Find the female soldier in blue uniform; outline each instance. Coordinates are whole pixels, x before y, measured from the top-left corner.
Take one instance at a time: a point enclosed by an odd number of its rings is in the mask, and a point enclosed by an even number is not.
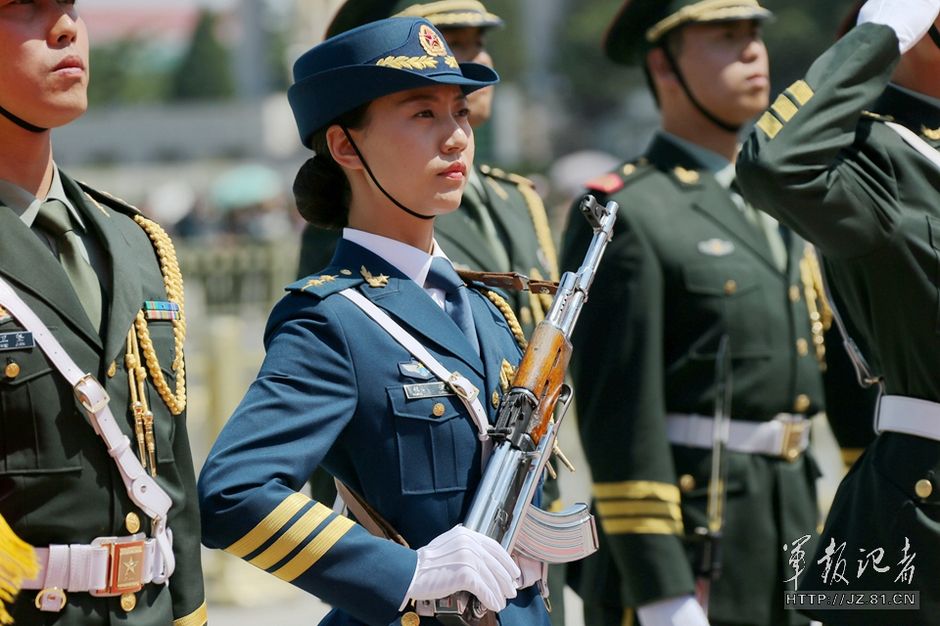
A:
[[[501,392],[500,377],[520,359],[518,323],[504,317],[505,302],[479,285],[464,286],[433,239],[433,217],[457,209],[474,153],[465,94],[499,80],[494,71],[477,64],[458,64],[440,34],[424,19],[394,18],[368,24],[325,41],[297,60],[289,98],[304,144],[316,151],[296,180],[316,201],[304,205],[304,217],[317,224],[335,218],[335,213],[348,210],[348,226],[329,267],[294,284],[270,316],[265,335],[267,355],[258,376],[215,443],[199,480],[205,545],[231,552],[334,605],[324,624],[436,624],[436,619],[414,615],[412,601],[442,598],[462,589],[473,593],[507,625],[548,624],[544,603],[522,571],[496,542],[460,526],[480,478],[487,425],[494,422]],[[357,516],[361,525],[298,492],[315,467],[322,465],[360,497],[377,515]],[[381,524],[400,541],[376,537],[364,528]]]

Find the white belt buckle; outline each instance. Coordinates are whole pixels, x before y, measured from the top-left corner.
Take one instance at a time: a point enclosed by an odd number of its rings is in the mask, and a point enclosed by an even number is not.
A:
[[[106,586],[101,589],[88,591],[93,596],[100,597],[115,596],[139,591],[143,586],[144,570],[146,558],[144,535],[140,534],[129,537],[100,537],[93,540],[91,545],[99,546],[109,549],[109,564],[107,570]]]
[[[89,373],[85,373],[74,386],[73,390],[77,399],[89,413],[95,414],[103,410],[108,404],[110,399],[104,388],[96,378]],[[95,388],[101,394],[97,401],[93,402],[88,394],[81,389],[87,384]]]

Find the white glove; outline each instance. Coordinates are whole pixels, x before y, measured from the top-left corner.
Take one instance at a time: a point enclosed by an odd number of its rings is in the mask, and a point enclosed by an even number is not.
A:
[[[860,11],[857,24],[870,23],[882,24],[891,27],[895,32],[899,41],[899,49],[901,54],[905,53],[917,44],[928,31],[935,21],[940,13],[940,0],[868,0]]]
[[[402,607],[410,600],[431,600],[444,598],[458,591],[466,591],[476,596],[487,609],[498,612],[506,607],[506,600],[516,596],[516,580],[521,576],[521,572],[507,552],[494,540],[459,525],[433,539],[428,545],[417,550],[418,557],[416,570],[403,602]]]
[[[514,553],[512,557],[514,561],[521,571],[521,576],[516,581],[516,588],[521,589],[526,588],[545,578],[547,564],[541,561],[522,555],[518,553]]]
[[[681,596],[644,605],[637,608],[637,614],[641,626],[709,626],[708,620],[701,606],[693,596]]]

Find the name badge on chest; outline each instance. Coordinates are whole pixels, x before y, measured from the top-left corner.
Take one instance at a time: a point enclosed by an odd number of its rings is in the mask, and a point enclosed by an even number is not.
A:
[[[416,399],[455,395],[443,381],[404,385],[403,388],[406,398],[410,400]]]
[[[32,332],[23,331],[0,333],[0,351],[16,350],[33,348],[35,345]]]

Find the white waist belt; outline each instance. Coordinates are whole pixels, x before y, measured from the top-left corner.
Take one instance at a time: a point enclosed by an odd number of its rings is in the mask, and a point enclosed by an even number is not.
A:
[[[727,430],[723,438],[727,449],[736,452],[773,456],[793,461],[808,447],[811,421],[801,415],[782,413],[775,416],[773,420],[762,422],[754,422],[732,419],[727,421]],[[667,437],[672,444],[698,448],[712,449],[714,432],[714,420],[710,417],[692,414],[666,414]]]
[[[22,582],[22,588],[28,590],[42,589],[36,600],[37,607],[44,611],[60,611],[66,601],[65,592],[87,592],[97,596],[111,596],[137,591],[160,575],[164,566],[159,550],[154,539],[146,539],[144,533],[126,537],[104,537],[95,539],[91,544],[51,545],[45,548],[36,548],[35,552],[40,568],[38,576]]]
[[[917,436],[933,440],[940,441],[940,404],[931,401],[910,397],[894,395],[884,395],[879,400],[876,427],[876,431],[889,431]]]

